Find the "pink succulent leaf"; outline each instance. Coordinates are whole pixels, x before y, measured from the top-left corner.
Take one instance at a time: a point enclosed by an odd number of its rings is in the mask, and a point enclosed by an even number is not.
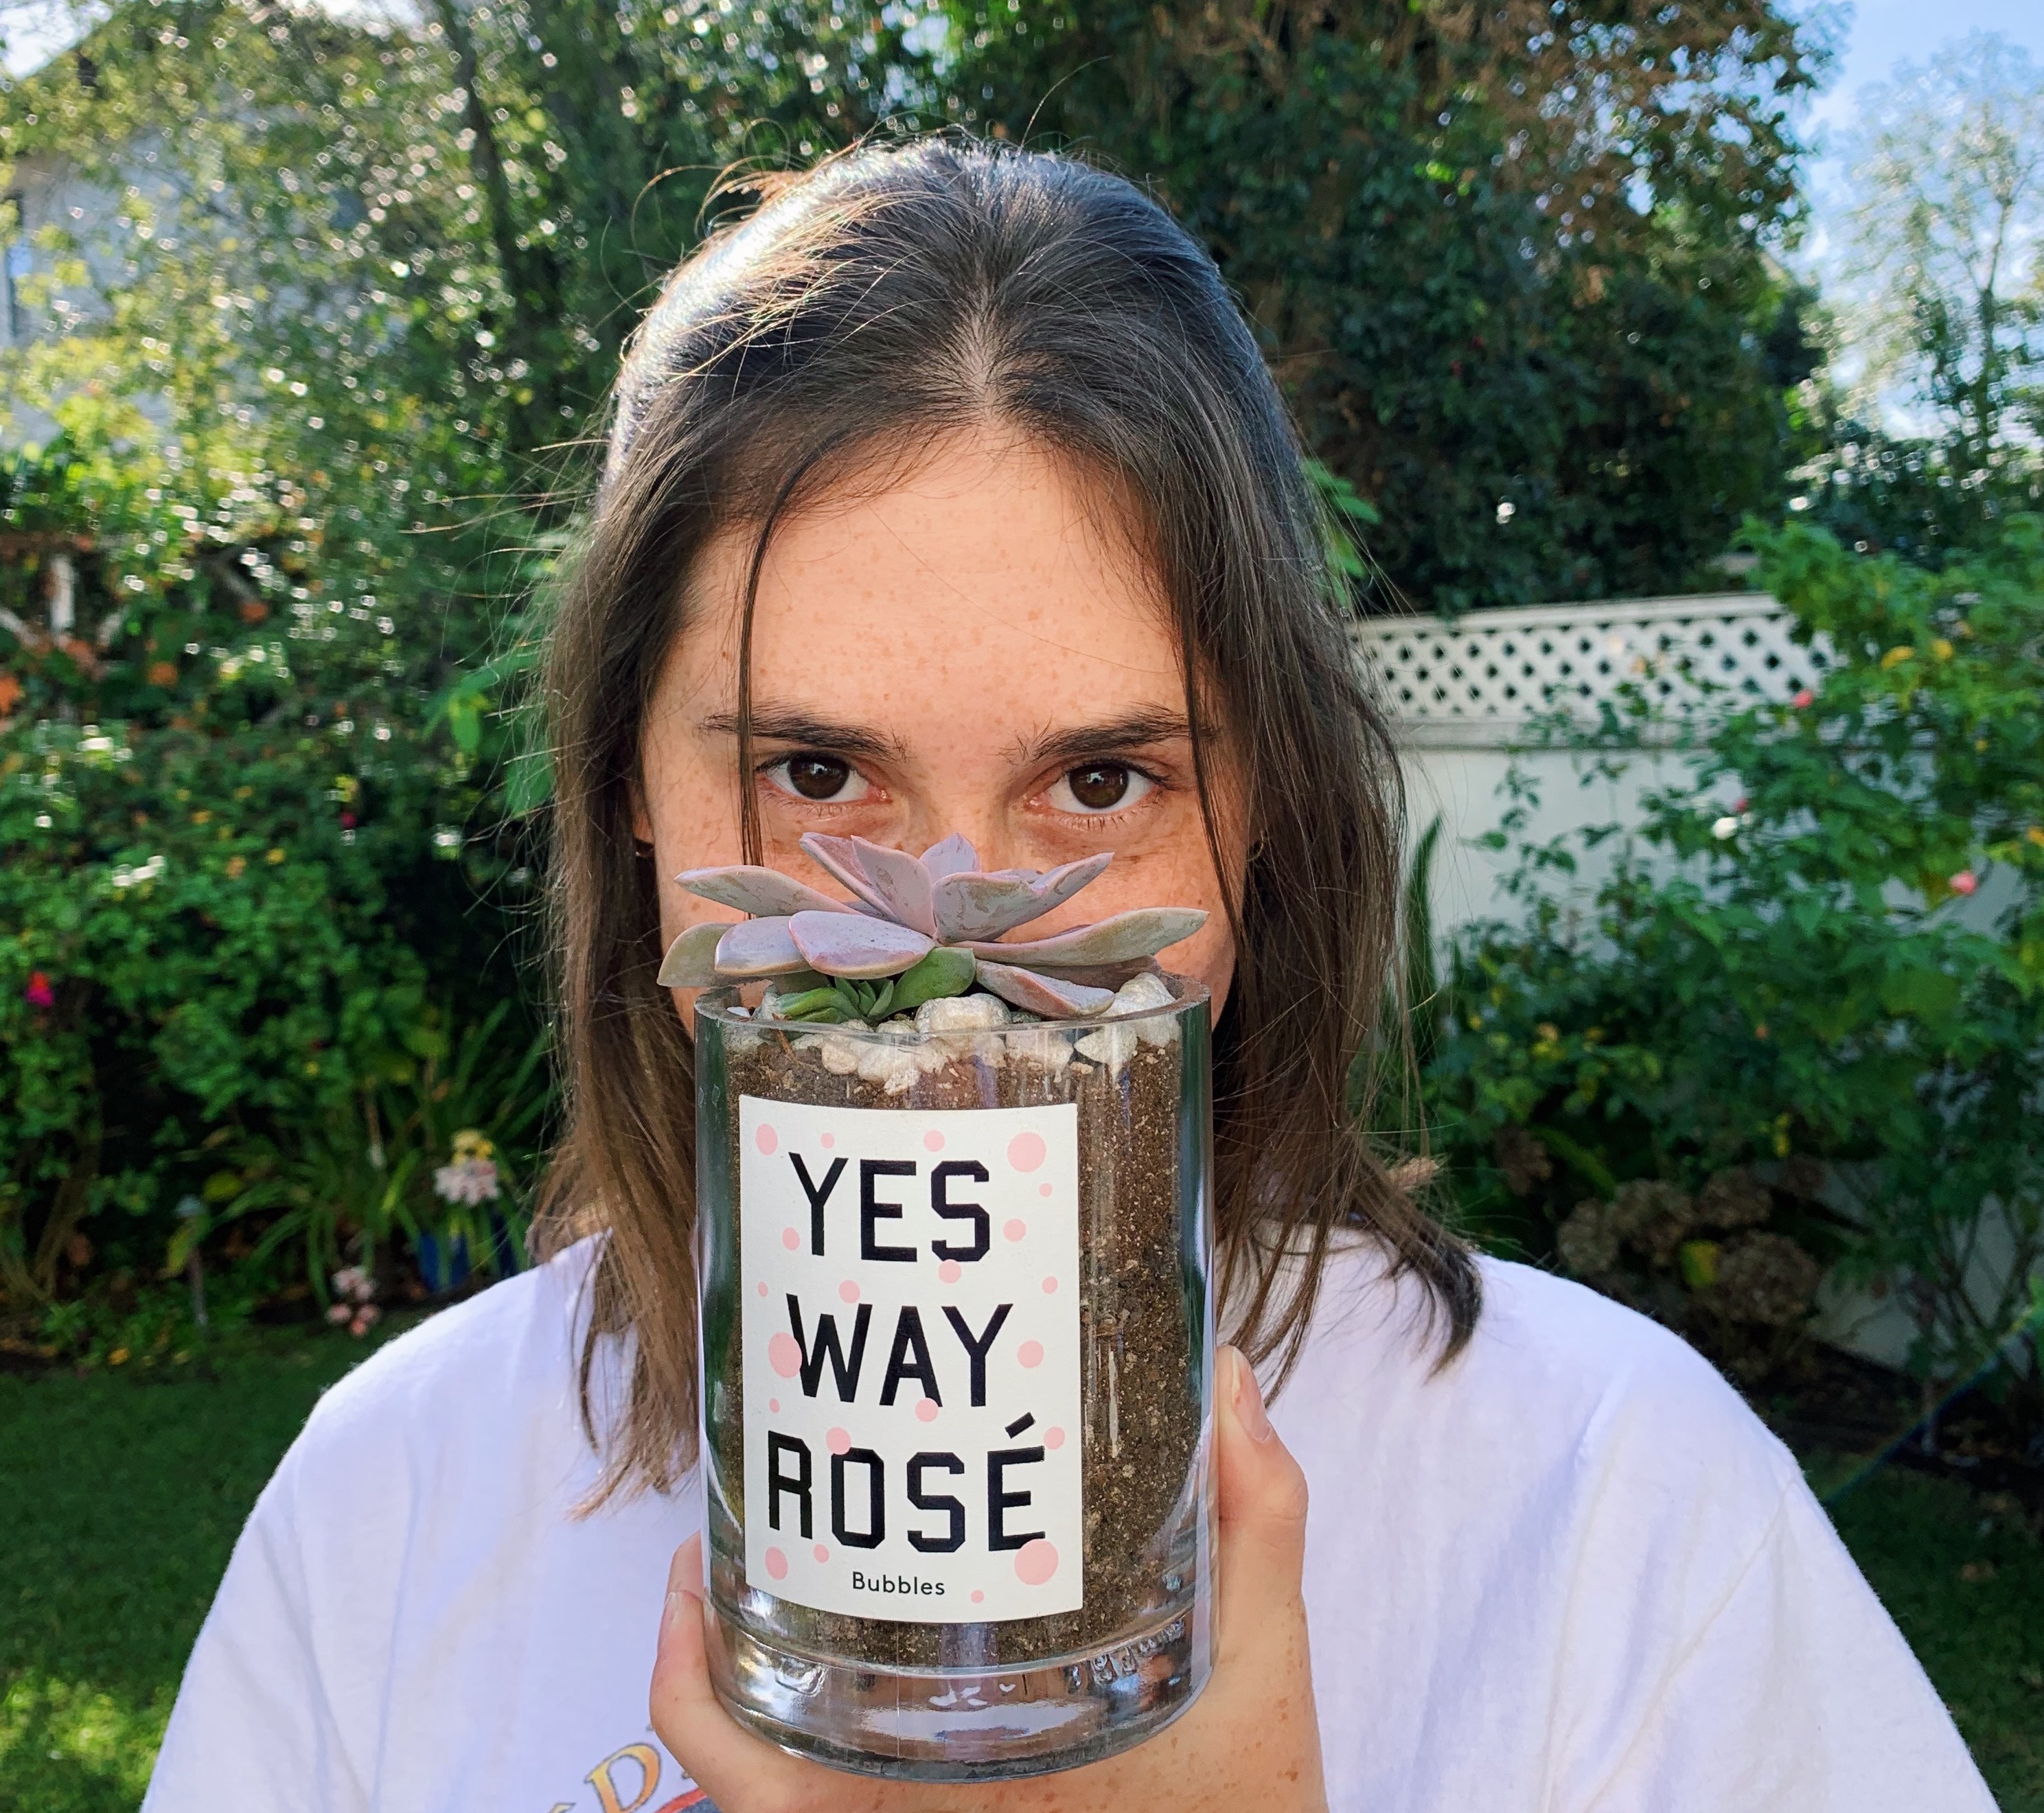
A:
[[[1115,991],[1137,974],[1149,973],[1162,974],[1155,959],[1140,959],[1124,962],[1100,965],[1032,966],[1032,972],[1068,984],[1075,983]]]
[[[657,977],[658,985],[663,987],[709,987],[720,980],[716,970],[716,955],[721,938],[729,928],[723,922],[699,923],[684,930],[668,947]]]
[[[982,958],[976,971],[978,985],[1012,1005],[1049,1019],[1074,1019],[1103,1013],[1114,999],[1113,992]]]
[[[726,981],[755,979],[794,973],[809,966],[790,932],[793,920],[785,916],[747,920],[724,928],[715,952],[715,969],[719,978]],[[841,918],[847,924],[859,923],[847,914],[813,914],[801,916],[811,918]]]
[[[700,897],[757,917],[786,916],[801,911],[849,911],[851,907],[774,870],[750,864],[701,869],[682,873],[674,878],[681,888]]]
[[[932,903],[932,877],[921,860],[905,852],[876,844],[855,835],[851,840],[860,870],[867,877],[890,918],[928,936],[935,936]]]
[[[887,904],[860,865],[851,839],[813,832],[805,834],[799,841],[801,848],[835,878],[852,892],[855,898],[882,915],[888,912]]]
[[[827,975],[863,980],[896,975],[912,966],[932,948],[934,941],[922,933],[889,920],[840,913],[803,912],[786,922],[803,964]]]
[[[1112,862],[1112,854],[1104,852],[1042,874],[1026,870],[953,874],[937,881],[932,892],[937,935],[942,942],[953,943],[990,939],[1053,910],[1096,878]]]
[[[966,941],[965,946],[976,958],[1023,965],[1032,969],[1083,967],[1126,962],[1147,958],[1197,931],[1208,917],[1204,910],[1184,908],[1153,908],[1130,910],[1090,925],[1077,928],[1041,939],[1012,943]]]
[[[979,859],[974,846],[961,835],[953,833],[924,851],[920,860],[934,882],[951,874],[978,870]]]

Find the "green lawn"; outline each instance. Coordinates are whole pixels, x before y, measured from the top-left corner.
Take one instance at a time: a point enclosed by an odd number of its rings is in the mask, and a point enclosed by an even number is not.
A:
[[[182,1368],[0,1380],[0,1813],[110,1813],[138,1803],[186,1653],[249,1503],[320,1391],[365,1355],[370,1344],[295,1331],[244,1339],[220,1358],[213,1378]],[[1840,1508],[1840,1528],[1950,1704],[2008,1813],[2044,1813],[2044,1554],[2035,1538],[1958,1487],[1891,1471],[1870,1481]]]

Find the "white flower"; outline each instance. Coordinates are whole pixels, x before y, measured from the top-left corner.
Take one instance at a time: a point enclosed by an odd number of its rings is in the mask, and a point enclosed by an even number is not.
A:
[[[1716,819],[1712,828],[1712,836],[1719,840],[1726,840],[1735,835],[1739,828],[1741,821],[1737,816],[1725,816]]]
[[[351,1266],[336,1272],[332,1279],[332,1289],[339,1297],[354,1303],[367,1303],[374,1298],[375,1289],[375,1281],[362,1266]]]
[[[448,1202],[472,1205],[497,1200],[501,1192],[498,1168],[491,1158],[467,1157],[434,1170],[435,1193]]]

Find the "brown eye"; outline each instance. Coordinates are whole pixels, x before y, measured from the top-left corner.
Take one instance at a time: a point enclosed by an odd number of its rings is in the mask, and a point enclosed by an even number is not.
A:
[[[1051,801],[1062,809],[1083,813],[1104,813],[1130,806],[1146,796],[1155,783],[1127,764],[1105,762],[1091,763],[1068,770],[1051,789]]]
[[[769,774],[797,797],[811,801],[843,803],[847,798],[863,797],[864,785],[851,765],[842,759],[824,753],[809,752],[793,755],[775,765]]]

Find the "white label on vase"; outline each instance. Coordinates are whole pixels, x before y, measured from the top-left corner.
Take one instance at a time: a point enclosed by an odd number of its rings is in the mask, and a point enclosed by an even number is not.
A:
[[[1076,1105],[932,1112],[831,1108],[746,1097],[741,1099],[740,1221],[747,1578],[749,1586],[801,1605],[855,1616],[921,1623],[983,1623],[1074,1611],[1084,1604]]]

